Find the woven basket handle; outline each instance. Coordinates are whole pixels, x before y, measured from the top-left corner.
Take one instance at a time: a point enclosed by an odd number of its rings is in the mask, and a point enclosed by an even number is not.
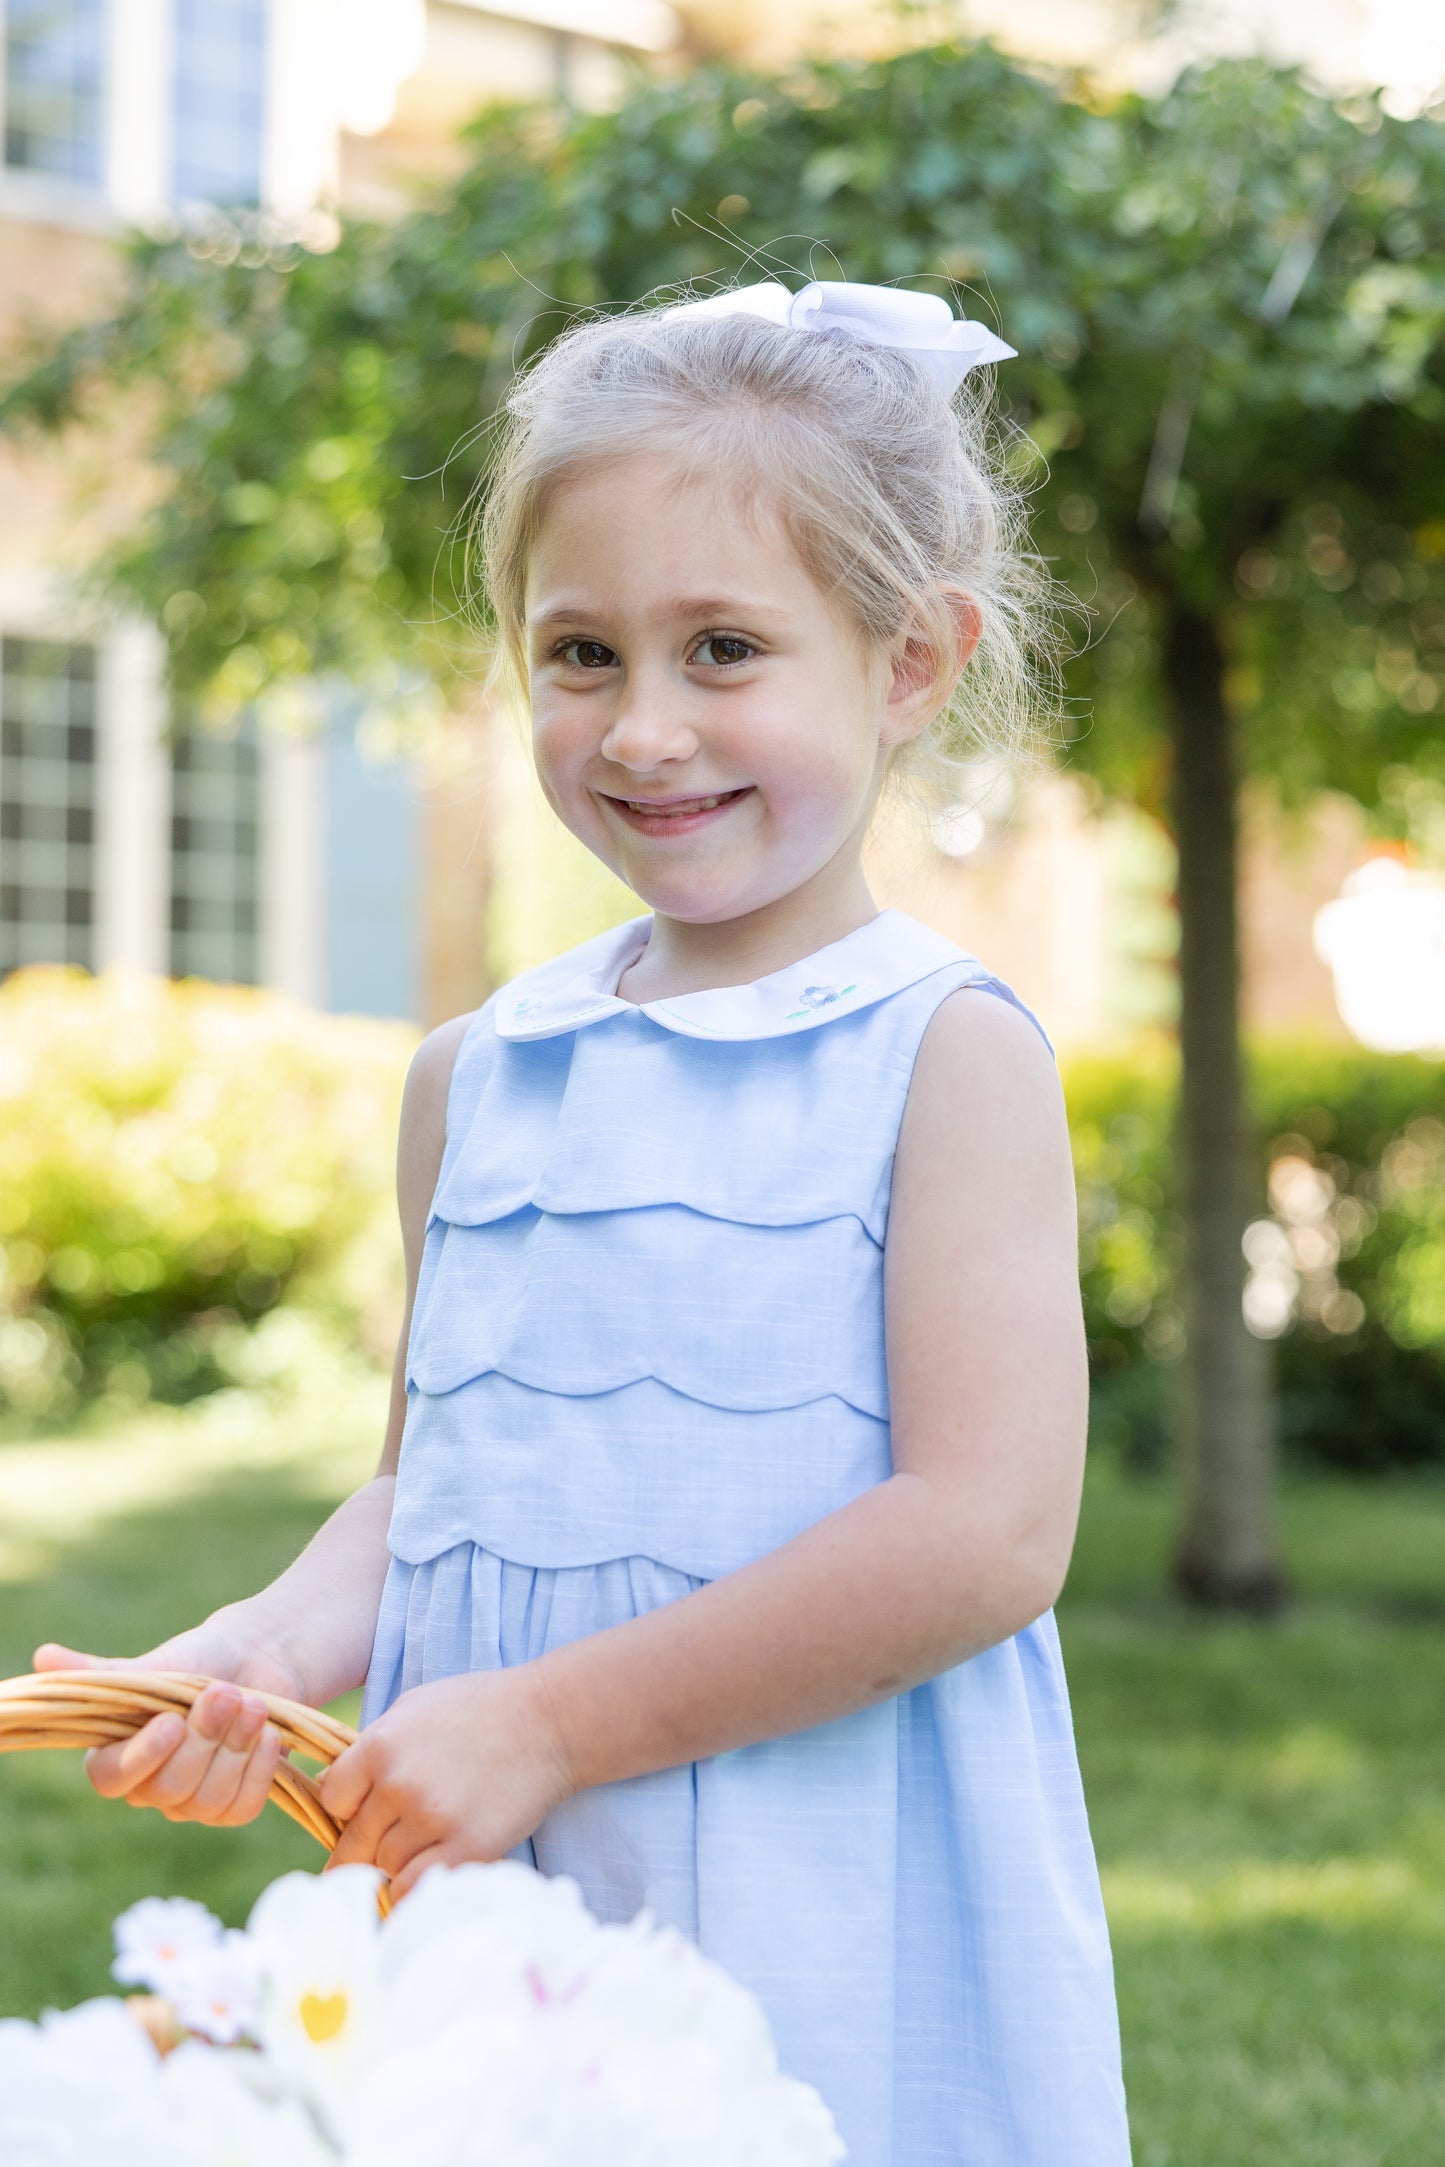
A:
[[[136,1732],[157,1713],[185,1714],[211,1680],[197,1674],[59,1670],[0,1682],[0,1753],[63,1747],[86,1749],[115,1742]],[[268,1716],[287,1748],[327,1767],[356,1740],[356,1731],[326,1714],[282,1697],[262,1693]],[[343,1825],[322,1805],[314,1780],[283,1759],[272,1781],[269,1798],[329,1851],[335,1848]]]

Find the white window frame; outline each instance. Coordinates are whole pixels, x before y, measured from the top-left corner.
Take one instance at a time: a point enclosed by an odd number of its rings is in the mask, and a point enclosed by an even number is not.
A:
[[[165,207],[165,179],[169,165],[170,113],[169,0],[108,0],[108,30],[103,103],[102,183],[96,186],[0,164],[0,216],[104,232],[127,223],[145,223]],[[4,110],[5,0],[0,0],[0,118]]]
[[[97,653],[94,835],[92,847],[92,959],[96,970],[121,967],[164,971],[168,936],[168,857],[169,775],[161,738],[164,703],[161,689],[159,640],[152,627],[137,619],[103,624],[76,608],[59,579],[43,572],[9,574],[0,580],[0,635],[94,647]]]
[[[170,186],[174,146],[175,0],[109,0],[104,107],[103,186],[92,186],[0,164],[0,216],[102,232],[163,222],[173,210]],[[286,217],[303,216],[335,191],[340,138],[329,85],[334,56],[329,44],[329,0],[268,0],[265,121],[260,176],[260,204]],[[4,0],[0,0],[0,120],[4,109]]]
[[[326,811],[326,745],[321,733],[306,738],[282,737],[273,732],[263,734],[261,755],[258,955],[260,982],[316,1009],[326,1006],[328,850]]]
[[[171,866],[171,764],[165,740],[167,714],[163,642],[154,626],[139,617],[101,619],[78,603],[61,575],[40,571],[0,575],[0,635],[90,645],[97,650],[92,956],[96,971],[122,969],[169,975]],[[322,736],[302,740],[269,735],[261,743],[258,961],[260,982],[317,1008],[325,1004],[327,900],[326,749]]]

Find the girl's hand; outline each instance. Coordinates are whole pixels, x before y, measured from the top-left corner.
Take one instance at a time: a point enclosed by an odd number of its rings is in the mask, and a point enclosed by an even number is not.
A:
[[[326,1808],[347,1824],[331,1863],[373,1863],[391,1878],[393,1895],[401,1897],[431,1864],[498,1860],[535,1831],[542,1819],[575,1788],[549,1700],[529,1664],[512,1670],[464,1675],[416,1687],[403,1695],[319,1780]]]
[[[287,1663],[246,1630],[242,1614],[222,1611],[199,1627],[178,1636],[133,1659],[97,1657],[52,1642],[35,1650],[36,1671],[72,1669],[124,1672],[156,1669],[206,1674],[217,1681],[200,1694],[187,1715],[159,1714],[128,1739],[90,1750],[85,1757],[86,1774],[99,1795],[157,1809],[172,1821],[193,1820],[222,1827],[254,1820],[264,1806],[282,1751],[280,1735],[268,1722],[260,1692],[303,1699],[301,1681]]]

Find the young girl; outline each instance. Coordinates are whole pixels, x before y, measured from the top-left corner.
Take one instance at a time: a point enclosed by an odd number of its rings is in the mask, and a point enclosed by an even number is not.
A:
[[[575,1879],[601,1916],[624,1920],[643,1905],[694,1938],[762,1999],[785,2067],[821,2089],[859,2167],[1122,2167],[1128,2156],[1110,1961],[1052,1613],[1076,1527],[1087,1402],[1065,1114],[1047,1041],[1009,990],[951,942],[870,898],[859,857],[884,782],[1015,729],[1034,576],[1006,496],[989,478],[979,401],[949,402],[970,368],[1011,351],[935,299],[864,287],[760,288],[575,328],[521,382],[485,525],[489,586],[503,648],[529,692],[537,773],[556,814],[650,906],[639,918],[520,978],[424,1042],[408,1080],[398,1159],[410,1299],[381,1474],[342,1506],[279,1582],[138,1659],[215,1676],[187,1722],[167,1716],[89,1759],[96,1788],[178,1818],[235,1824],[259,1811],[279,1752],[254,1688],[323,1703],[366,1678],[365,1733],[322,1786],[345,1828],[337,1859],[376,1861],[403,1895],[433,1862],[520,1855]],[[38,1663],[94,1662],[51,1645]]]

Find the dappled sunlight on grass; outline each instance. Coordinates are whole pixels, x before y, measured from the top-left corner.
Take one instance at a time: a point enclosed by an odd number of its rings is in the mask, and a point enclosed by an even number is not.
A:
[[[1156,1928],[1203,1933],[1285,1920],[1314,1922],[1321,1925],[1370,1923],[1436,1939],[1445,1954],[1445,1881],[1427,1879],[1402,1858],[1334,1858],[1313,1864],[1253,1861],[1191,1877],[1143,1869],[1116,1862],[1104,1874],[1105,1898],[1115,1936]]]
[[[264,1387],[225,1389],[188,1409],[152,1407],[109,1433],[60,1436],[0,1449],[0,1583],[35,1581],[54,1567],[64,1550],[102,1538],[109,1521],[188,1500],[199,1503],[231,1477],[275,1473],[299,1493],[327,1504],[374,1471],[385,1423],[388,1383],[371,1370],[335,1359],[318,1364],[282,1394]]]

